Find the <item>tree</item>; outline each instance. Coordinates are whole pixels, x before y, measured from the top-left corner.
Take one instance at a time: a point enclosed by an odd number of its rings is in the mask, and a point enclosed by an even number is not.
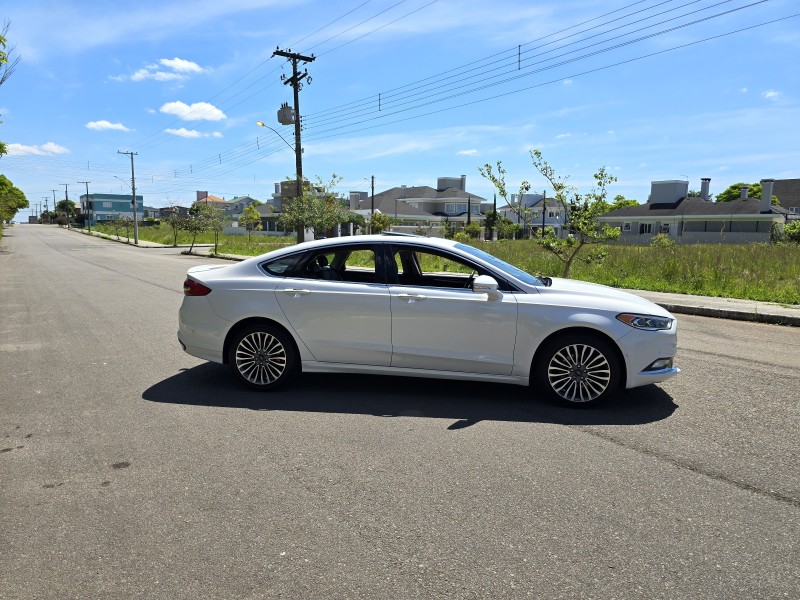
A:
[[[65,199],[57,202],[55,209],[58,214],[66,215],[71,218],[76,215],[76,211],[75,204],[71,201]]]
[[[783,231],[783,236],[786,241],[800,244],[800,220],[796,220],[788,223],[784,226]]]
[[[172,231],[173,237],[173,247],[177,247],[177,240],[179,231],[184,229],[184,217],[181,216],[178,208],[173,206],[174,207],[170,207],[168,215],[164,220]]]
[[[481,231],[481,227],[479,223],[473,221],[465,226],[465,232],[470,238],[475,239],[479,238]]]
[[[16,46],[8,46],[6,37],[12,21],[6,20],[0,30],[0,86],[12,75],[21,59],[21,56],[12,57]]]
[[[614,199],[612,203],[608,205],[608,209],[606,212],[629,206],[638,206],[639,204],[638,200],[625,198],[623,194],[618,194]]]
[[[15,46],[8,47],[6,35],[10,27],[11,22],[7,19],[0,30],[0,86],[12,75],[21,59],[20,56],[12,57]],[[7,153],[7,147],[5,143],[0,140],[0,158]]]
[[[198,201],[193,204],[189,211],[188,217],[183,222],[183,229],[189,233],[192,237],[189,252],[192,252],[195,244],[197,235],[208,230],[211,224],[210,222],[212,206],[207,203]]]
[[[374,234],[378,234],[390,229],[392,224],[392,220],[387,214],[376,212],[371,215],[369,223],[370,230]]]
[[[498,235],[498,239],[514,239],[522,230],[522,226],[519,224],[504,216],[498,214],[495,227],[496,227]]]
[[[321,179],[317,177],[317,185],[312,187],[308,182],[304,183],[302,195],[292,199],[284,208],[284,212],[277,222],[285,229],[303,230],[301,229],[312,228],[316,235],[323,235],[335,226],[348,221],[347,212],[344,205],[344,199],[334,191],[336,186],[342,179],[334,173],[330,182],[326,184]]]
[[[762,186],[760,182],[749,184],[741,182],[731,185],[716,196],[716,202],[728,202],[740,199],[741,193],[740,187],[744,186],[749,187],[748,196],[751,198],[760,199],[762,194]],[[779,205],[779,201],[777,197],[773,195],[771,201],[772,205]]]
[[[206,216],[208,227],[212,232],[214,237],[214,254],[218,254],[218,246],[219,236],[223,231],[225,227],[230,221],[230,219],[222,208],[211,205],[207,205],[209,209]]]
[[[11,182],[5,175],[0,175],[0,223],[8,223],[14,218],[19,210],[30,207],[28,201],[24,193]]]
[[[248,244],[251,240],[251,234],[253,230],[259,231],[262,230],[261,216],[256,207],[251,203],[245,207],[242,214],[239,219],[239,223],[245,227],[248,233]]]
[[[619,229],[599,224],[598,217],[606,212],[609,205],[606,199],[608,186],[617,180],[602,167],[593,176],[595,180],[595,187],[586,195],[579,195],[575,188],[568,184],[568,177],[561,177],[556,174],[555,170],[543,157],[542,153],[537,149],[530,152],[533,166],[548,182],[554,191],[555,200],[560,204],[567,216],[567,236],[560,239],[552,228],[547,228],[542,236],[535,238],[537,243],[555,255],[563,263],[562,277],[568,277],[572,265],[577,258],[588,263],[602,261],[606,254],[604,249],[600,248],[592,252],[585,258],[581,258],[580,254],[586,245],[610,241],[618,238],[620,233]],[[491,181],[512,212],[517,215],[529,227],[533,226],[531,209],[522,205],[523,195],[532,188],[526,180],[521,181],[517,203],[509,202],[505,178],[506,171],[498,160],[496,174],[488,163],[478,171]]]

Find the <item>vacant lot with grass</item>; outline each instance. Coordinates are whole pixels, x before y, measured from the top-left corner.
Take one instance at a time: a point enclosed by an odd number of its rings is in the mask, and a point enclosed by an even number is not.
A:
[[[765,244],[734,245],[730,244],[700,244],[664,248],[629,246],[608,246],[608,256],[602,264],[575,263],[570,274],[572,278],[623,288],[769,301],[787,304],[800,304],[800,244],[773,245]],[[561,261],[531,240],[476,242],[473,244],[531,273],[557,277],[561,271]],[[220,254],[257,255],[295,242],[293,237],[254,236],[249,244],[246,236],[220,236],[219,249]],[[141,239],[169,245],[173,243],[172,231],[165,225],[157,227],[141,227],[139,231]],[[199,234],[195,243],[213,243],[213,234]],[[179,232],[178,244],[189,244],[192,238],[185,232]],[[108,227],[99,227],[105,234],[114,235],[114,230]]]

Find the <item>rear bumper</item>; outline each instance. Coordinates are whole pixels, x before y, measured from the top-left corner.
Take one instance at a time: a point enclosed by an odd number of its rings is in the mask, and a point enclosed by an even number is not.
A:
[[[219,363],[223,363],[222,352],[187,344],[181,337],[180,331],[177,333],[178,340],[183,349],[186,353],[198,358],[209,361]]]

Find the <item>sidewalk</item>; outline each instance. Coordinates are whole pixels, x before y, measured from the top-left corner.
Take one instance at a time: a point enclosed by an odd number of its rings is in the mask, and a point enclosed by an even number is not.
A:
[[[694,315],[729,319],[800,327],[800,306],[795,306],[749,300],[700,296],[637,290],[625,290],[650,300],[673,313]]]
[[[625,290],[649,300],[676,314],[684,314],[744,321],[800,327],[800,306],[783,305],[776,303],[729,298],[723,298],[648,291],[644,290]],[[203,252],[202,249],[214,247],[210,244],[195,244],[195,249],[201,249],[192,253],[199,256],[209,256],[211,252]],[[216,255],[215,258],[240,261],[251,257],[236,255]],[[163,248],[172,247],[140,240],[139,247],[154,248]],[[117,241],[115,237],[93,232],[91,234]]]

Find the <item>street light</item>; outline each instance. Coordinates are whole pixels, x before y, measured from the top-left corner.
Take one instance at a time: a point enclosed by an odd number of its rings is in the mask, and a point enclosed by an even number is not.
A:
[[[295,149],[295,148],[290,145],[289,143],[278,131],[267,125],[262,121],[258,121],[255,123],[259,126],[267,128],[274,132],[294,153]]]

